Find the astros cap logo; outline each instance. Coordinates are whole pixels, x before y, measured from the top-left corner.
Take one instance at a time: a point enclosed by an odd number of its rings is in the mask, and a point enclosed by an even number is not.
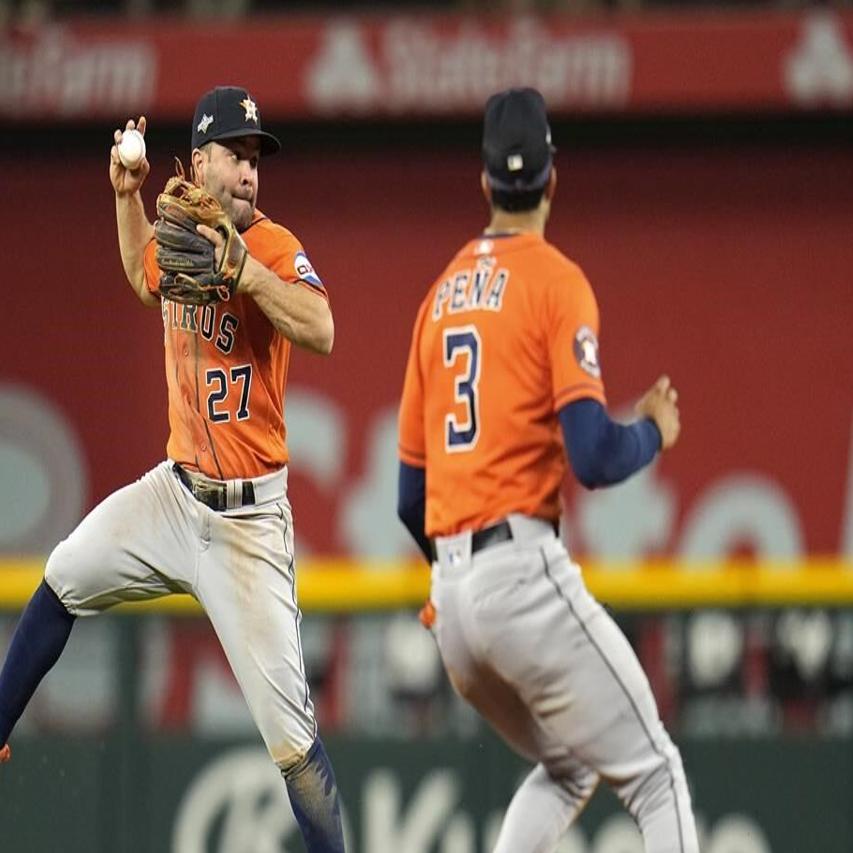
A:
[[[239,103],[245,109],[245,119],[247,122],[251,120],[258,124],[257,106],[248,96]]]
[[[209,142],[252,136],[259,138],[262,155],[274,153],[281,149],[279,141],[274,135],[262,130],[259,108],[257,104],[245,88],[233,86],[220,86],[206,92],[198,102],[193,119],[191,149],[199,148]]]

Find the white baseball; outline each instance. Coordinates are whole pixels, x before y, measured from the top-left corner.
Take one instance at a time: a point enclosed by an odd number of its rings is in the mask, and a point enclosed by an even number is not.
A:
[[[132,129],[123,131],[121,140],[118,146],[118,153],[120,161],[127,169],[134,170],[139,166],[145,156],[146,148],[143,135],[137,129]]]

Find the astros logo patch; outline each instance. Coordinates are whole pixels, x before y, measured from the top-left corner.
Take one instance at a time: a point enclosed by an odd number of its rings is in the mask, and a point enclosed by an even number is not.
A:
[[[247,122],[251,120],[256,124],[258,123],[257,105],[251,99],[247,97],[239,103],[245,109],[245,121]]]
[[[294,258],[294,268],[297,276],[302,280],[316,287],[323,287],[322,282],[311,264],[304,251],[298,251]]]
[[[598,357],[598,344],[595,333],[586,325],[580,327],[576,333],[573,345],[574,354],[579,366],[586,372],[596,378],[600,378],[601,372]]]

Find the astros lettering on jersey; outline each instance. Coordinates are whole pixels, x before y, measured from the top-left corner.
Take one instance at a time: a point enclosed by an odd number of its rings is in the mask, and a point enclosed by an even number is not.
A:
[[[514,512],[555,521],[559,518],[559,492],[565,469],[563,441],[555,412],[575,399],[592,398],[606,404],[598,359],[599,315],[593,292],[582,271],[541,236],[528,233],[484,236],[467,243],[430,288],[416,319],[400,409],[399,456],[407,464],[426,469],[426,534],[431,537],[450,535],[465,529],[479,529]],[[513,452],[508,452],[507,436],[512,436]],[[427,383],[431,394],[423,395]]]
[[[292,343],[276,332],[253,299],[237,294],[228,301],[201,307],[161,300],[168,388],[170,435],[167,447],[168,458],[217,480],[256,477],[281,469],[288,461],[284,415],[285,387]],[[286,282],[311,287],[329,298],[296,236],[256,211],[251,225],[241,234],[251,255]],[[146,286],[155,294],[161,273],[155,261],[155,244],[152,239],[145,251]]]

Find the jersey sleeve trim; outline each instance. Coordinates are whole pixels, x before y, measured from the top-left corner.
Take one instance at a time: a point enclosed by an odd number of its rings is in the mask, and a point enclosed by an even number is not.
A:
[[[143,271],[144,281],[146,288],[152,295],[159,296],[159,290],[160,272],[155,260],[156,242],[153,236],[148,242],[143,252]],[[151,266],[153,273],[156,269],[156,275],[153,280],[149,274],[149,266]]]
[[[290,280],[282,279],[285,283],[303,287],[311,292],[321,296],[323,298],[328,302],[330,302],[328,293],[324,285],[317,286],[303,279],[298,279]]]
[[[419,453],[409,450],[401,445],[398,445],[398,454],[401,461],[413,467],[424,468],[426,463],[426,457],[424,453]]]
[[[606,400],[603,388],[599,383],[589,382],[584,382],[571,385],[564,388],[555,396],[554,405],[554,411],[558,411],[566,405],[579,399],[586,398],[590,398],[596,400],[606,406]]]

